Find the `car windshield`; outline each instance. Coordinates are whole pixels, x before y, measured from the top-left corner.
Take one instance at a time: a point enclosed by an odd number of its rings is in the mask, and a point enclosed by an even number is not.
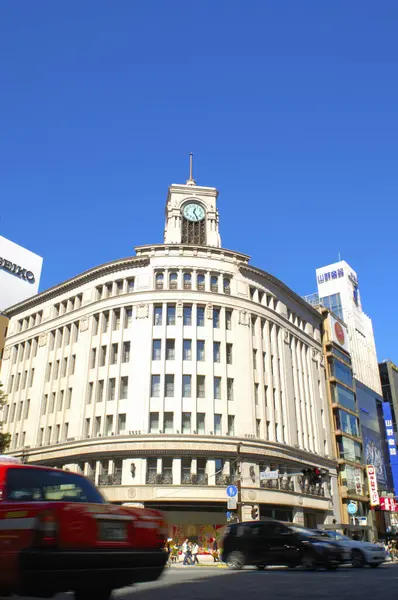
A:
[[[298,527],[292,526],[291,525],[290,530],[304,537],[310,538],[319,537],[315,531],[302,527]]]
[[[336,540],[343,541],[352,541],[347,537],[337,532],[333,531],[320,531],[316,534],[322,537],[327,537],[332,538]]]
[[[7,472],[7,481],[6,486],[7,500],[16,502],[47,501],[79,502],[90,503],[104,503],[105,501],[99,492],[91,482],[85,478],[69,472],[43,469],[21,468],[10,468]]]

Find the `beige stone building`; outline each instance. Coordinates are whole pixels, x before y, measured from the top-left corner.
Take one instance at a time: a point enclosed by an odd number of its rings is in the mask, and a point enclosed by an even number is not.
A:
[[[5,429],[12,434],[12,452],[16,455],[27,454],[29,461],[77,470],[94,479],[110,502],[135,502],[167,511],[172,536],[198,535],[203,545],[226,523],[227,487],[241,477],[244,518],[256,505],[261,516],[272,516],[313,526],[339,519],[336,463],[331,436],[321,336],[322,316],[276,277],[250,265],[248,256],[221,247],[216,188],[197,186],[191,177],[185,185],[171,185],[167,199],[164,244],[137,247],[135,256],[100,265],[9,309],[10,327],[4,357],[3,377],[10,400],[4,412]],[[320,484],[312,485],[301,474],[303,469],[317,466],[329,472]],[[278,471],[278,479],[265,479],[268,471]],[[241,459],[236,455],[241,443]]]

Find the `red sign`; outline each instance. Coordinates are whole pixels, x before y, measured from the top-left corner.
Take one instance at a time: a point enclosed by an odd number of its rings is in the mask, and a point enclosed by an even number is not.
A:
[[[392,498],[384,497],[380,497],[380,509],[385,511],[392,512],[398,512],[398,502],[396,501]]]
[[[375,469],[373,465],[367,465],[366,469],[367,471],[369,491],[370,501],[370,507],[378,506],[380,503],[376,476]]]
[[[343,329],[339,322],[336,321],[334,327],[335,328],[335,332],[338,342],[343,346],[344,346],[345,340],[344,330]]]

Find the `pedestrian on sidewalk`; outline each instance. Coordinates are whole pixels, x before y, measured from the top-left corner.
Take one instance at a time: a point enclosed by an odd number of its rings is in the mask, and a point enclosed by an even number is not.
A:
[[[198,558],[199,548],[198,544],[195,541],[192,546],[192,552],[193,560],[193,564],[199,564]]]
[[[183,564],[184,566],[191,565],[193,564],[192,559],[191,547],[190,546],[189,539],[187,538],[184,542],[182,547],[182,551],[184,556]]]

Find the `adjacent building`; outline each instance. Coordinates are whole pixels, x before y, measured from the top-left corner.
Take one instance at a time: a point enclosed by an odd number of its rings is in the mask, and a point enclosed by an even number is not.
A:
[[[35,295],[38,293],[43,259],[39,256],[0,235],[0,312],[11,306]]]
[[[164,243],[138,247],[134,256],[100,265],[8,309],[9,332],[3,358],[3,378],[9,398],[4,414],[5,431],[11,432],[13,455],[27,454],[29,461],[77,470],[94,479],[112,503],[134,502],[167,511],[173,538],[197,535],[203,544],[226,524],[227,486],[241,479],[244,519],[255,506],[261,516],[271,516],[315,527],[340,518],[336,461],[331,431],[321,333],[322,315],[274,276],[251,265],[247,255],[221,247],[216,188],[197,186],[191,176],[185,185],[171,185],[167,198]],[[313,484],[301,472],[316,467],[323,470],[323,481]],[[277,480],[263,475],[267,472],[278,472]]]
[[[8,327],[8,318],[0,310],[0,369],[1,371],[1,366],[3,355],[5,343]]]

